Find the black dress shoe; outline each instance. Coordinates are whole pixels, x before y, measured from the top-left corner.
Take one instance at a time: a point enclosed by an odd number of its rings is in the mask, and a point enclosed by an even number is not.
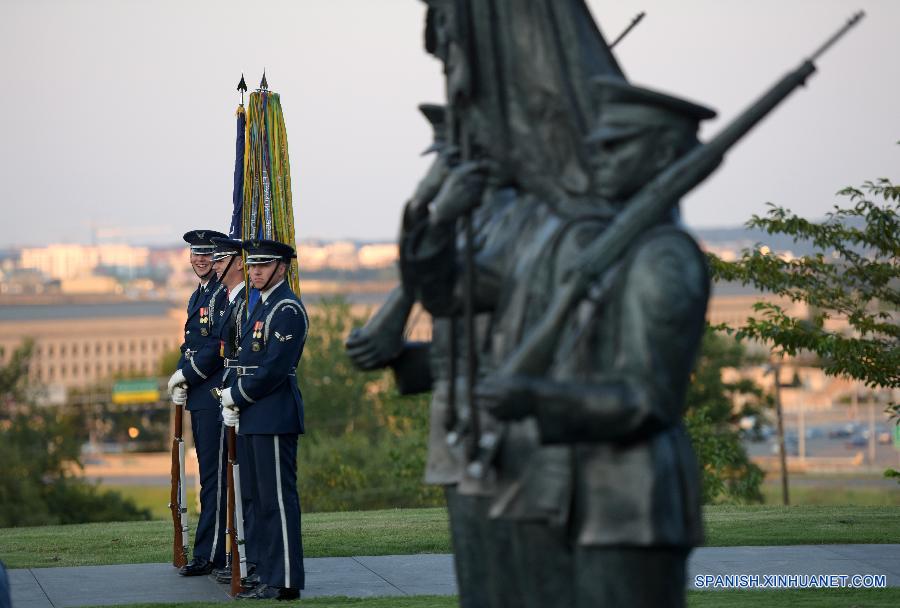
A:
[[[214,568],[211,573],[211,577],[215,579],[219,583],[225,583],[230,581],[231,575],[231,567],[224,567],[222,568]]]
[[[202,558],[195,558],[191,562],[179,569],[178,573],[183,576],[196,576],[207,575],[212,572],[214,567],[213,563]]]
[[[300,590],[295,588],[287,588],[273,587],[265,584],[261,584],[257,587],[249,591],[238,594],[235,599],[264,599],[287,600],[300,599]]]
[[[231,579],[231,568],[223,568],[219,569],[214,569],[210,576],[218,583],[223,584],[228,584]]]

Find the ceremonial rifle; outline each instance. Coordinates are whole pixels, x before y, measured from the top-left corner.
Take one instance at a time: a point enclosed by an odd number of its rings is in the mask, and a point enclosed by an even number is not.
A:
[[[173,566],[180,568],[187,564],[188,542],[188,529],[185,482],[185,447],[183,439],[183,406],[176,403],[174,431],[174,437],[172,447],[171,486],[169,507],[172,512],[174,533],[173,546]]]
[[[241,580],[247,576],[246,557],[241,547],[244,543],[242,503],[241,498],[239,466],[236,455],[236,433],[234,427],[229,427],[227,437],[228,461],[229,467],[228,471],[227,514],[228,520],[226,530],[230,541],[226,546],[228,550],[228,565],[231,571],[230,590],[233,597],[244,590]]]
[[[856,14],[796,69],[786,75],[708,143],[698,146],[665,169],[634,195],[625,205],[623,210],[600,236],[579,254],[568,276],[568,280],[560,289],[544,316],[507,360],[496,374],[502,377],[543,374],[550,365],[556,341],[573,306],[585,294],[591,283],[601,277],[641,234],[657,223],[684,195],[701,182],[718,167],[727,151],[791,93],[805,82],[816,70],[814,61],[840,38],[865,15],[861,10]]]

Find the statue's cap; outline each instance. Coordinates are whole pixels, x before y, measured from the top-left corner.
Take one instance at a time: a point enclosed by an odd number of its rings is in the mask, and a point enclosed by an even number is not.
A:
[[[716,116],[716,112],[709,108],[681,98],[657,91],[633,85],[619,78],[597,77],[590,82],[598,116],[597,122],[592,132],[587,136],[587,142],[604,142],[631,136],[649,127],[664,127],[685,129],[695,133],[701,120],[711,119]]]
[[[212,237],[212,241],[214,245],[213,255],[213,261],[217,261],[225,258],[229,256],[241,255],[242,249],[242,241],[239,239],[234,239],[226,237]]]
[[[242,242],[242,247],[247,253],[247,265],[259,264],[263,264],[278,260],[289,261],[297,256],[293,248],[289,245],[273,240],[262,239],[247,239]]]
[[[215,247],[212,238],[217,237],[228,237],[224,234],[213,230],[190,230],[183,235],[183,238],[190,246],[191,253],[202,255],[211,255]]]
[[[420,111],[428,121],[432,127],[433,131],[433,143],[423,151],[423,155],[438,151],[446,144],[446,130],[447,126],[446,115],[446,106],[439,104],[423,103],[418,106]]]

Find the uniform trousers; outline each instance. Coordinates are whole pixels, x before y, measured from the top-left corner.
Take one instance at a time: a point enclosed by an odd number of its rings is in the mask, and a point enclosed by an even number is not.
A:
[[[297,453],[299,436],[295,434],[269,435],[243,434],[246,453],[247,475],[243,475],[245,465],[241,465],[242,485],[246,476],[252,503],[252,529],[254,536],[257,570],[261,583],[274,587],[303,589],[305,585],[301,531],[301,517],[297,481]]]
[[[199,465],[201,509],[196,529],[193,553],[194,558],[209,560],[218,568],[225,566],[225,539],[227,500],[227,455],[224,426],[218,409],[190,410],[191,426]]]
[[[244,535],[243,556],[249,564],[256,564],[258,560],[256,549],[256,534],[253,527],[254,521],[252,494],[250,486],[250,469],[248,464],[248,459],[245,436],[237,434],[236,439],[236,452],[237,462],[242,472],[241,500],[243,516],[243,531]]]

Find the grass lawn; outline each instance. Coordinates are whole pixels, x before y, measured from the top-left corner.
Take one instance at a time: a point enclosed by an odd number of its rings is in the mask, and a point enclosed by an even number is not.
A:
[[[340,597],[302,598],[299,606],[315,608],[457,608],[459,599],[455,596],[408,596],[406,597],[359,598]],[[222,608],[223,602],[193,602],[192,603],[146,604],[129,604],[125,606],[104,608],[148,608]],[[252,602],[252,606],[264,606],[284,608],[286,606],[294,606],[298,604],[272,600],[257,600]]]
[[[792,590],[740,590],[718,591],[688,591],[687,607],[692,608],[755,608],[777,606],[790,606],[790,608],[892,608],[900,605],[900,588],[888,588],[884,589],[814,589]]]
[[[900,483],[894,488],[889,489],[858,487],[845,487],[841,488],[822,486],[823,487],[801,485],[789,486],[789,498],[792,505],[833,505],[884,506],[900,506]],[[769,505],[777,505],[782,503],[782,497],[780,483],[764,483],[761,488],[765,503]]]
[[[848,507],[712,506],[705,509],[708,546],[824,544],[843,543],[895,543],[900,536],[900,509],[893,507]],[[0,529],[0,558],[11,568],[166,562],[171,558],[172,521],[148,521]],[[309,514],[303,516],[303,535],[305,555],[309,557],[432,553],[450,552],[446,511],[440,508],[418,509]]]
[[[161,563],[171,560],[172,521],[161,521],[122,522],[0,529],[0,558],[9,568],[95,565],[121,563]],[[302,523],[304,551],[307,557],[433,553],[450,552],[446,511],[442,508],[305,514]],[[192,532],[196,518],[190,521]]]
[[[874,590],[840,589],[832,590],[826,589],[743,591],[688,591],[687,604],[688,608],[753,608],[789,605],[794,608],[893,608],[900,605],[900,587]],[[302,605],[314,608],[456,608],[458,600],[453,596],[417,596],[411,597],[369,598],[362,599],[341,597],[302,599]],[[199,603],[165,604],[132,604],[128,608],[220,608],[222,603],[205,602]],[[284,606],[283,602],[271,601],[256,601],[253,606]]]
[[[706,537],[706,546],[785,545],[861,543],[896,543],[900,537],[900,509],[889,506],[728,506],[721,505],[705,507]]]
[[[900,483],[893,487],[836,487],[832,485],[826,485],[828,481],[840,481],[840,476],[823,476],[823,486],[794,484],[789,487],[789,494],[792,505],[808,506],[812,505],[823,506],[900,506]],[[168,508],[169,488],[157,486],[111,485],[103,484],[101,488],[115,491],[133,500],[141,507],[150,509],[155,519],[166,519],[170,512]],[[781,504],[781,483],[768,482],[763,484],[761,489],[767,506],[776,506]],[[195,492],[189,487],[189,507],[193,513],[196,506]],[[815,480],[816,476],[806,476],[806,479]]]
[[[100,489],[114,491],[134,501],[139,507],[150,509],[153,519],[166,519],[171,517],[171,512],[168,507],[170,492],[169,487],[155,486],[129,485],[112,485],[102,484]],[[189,513],[196,517],[197,507],[196,491],[189,484],[187,500]]]

